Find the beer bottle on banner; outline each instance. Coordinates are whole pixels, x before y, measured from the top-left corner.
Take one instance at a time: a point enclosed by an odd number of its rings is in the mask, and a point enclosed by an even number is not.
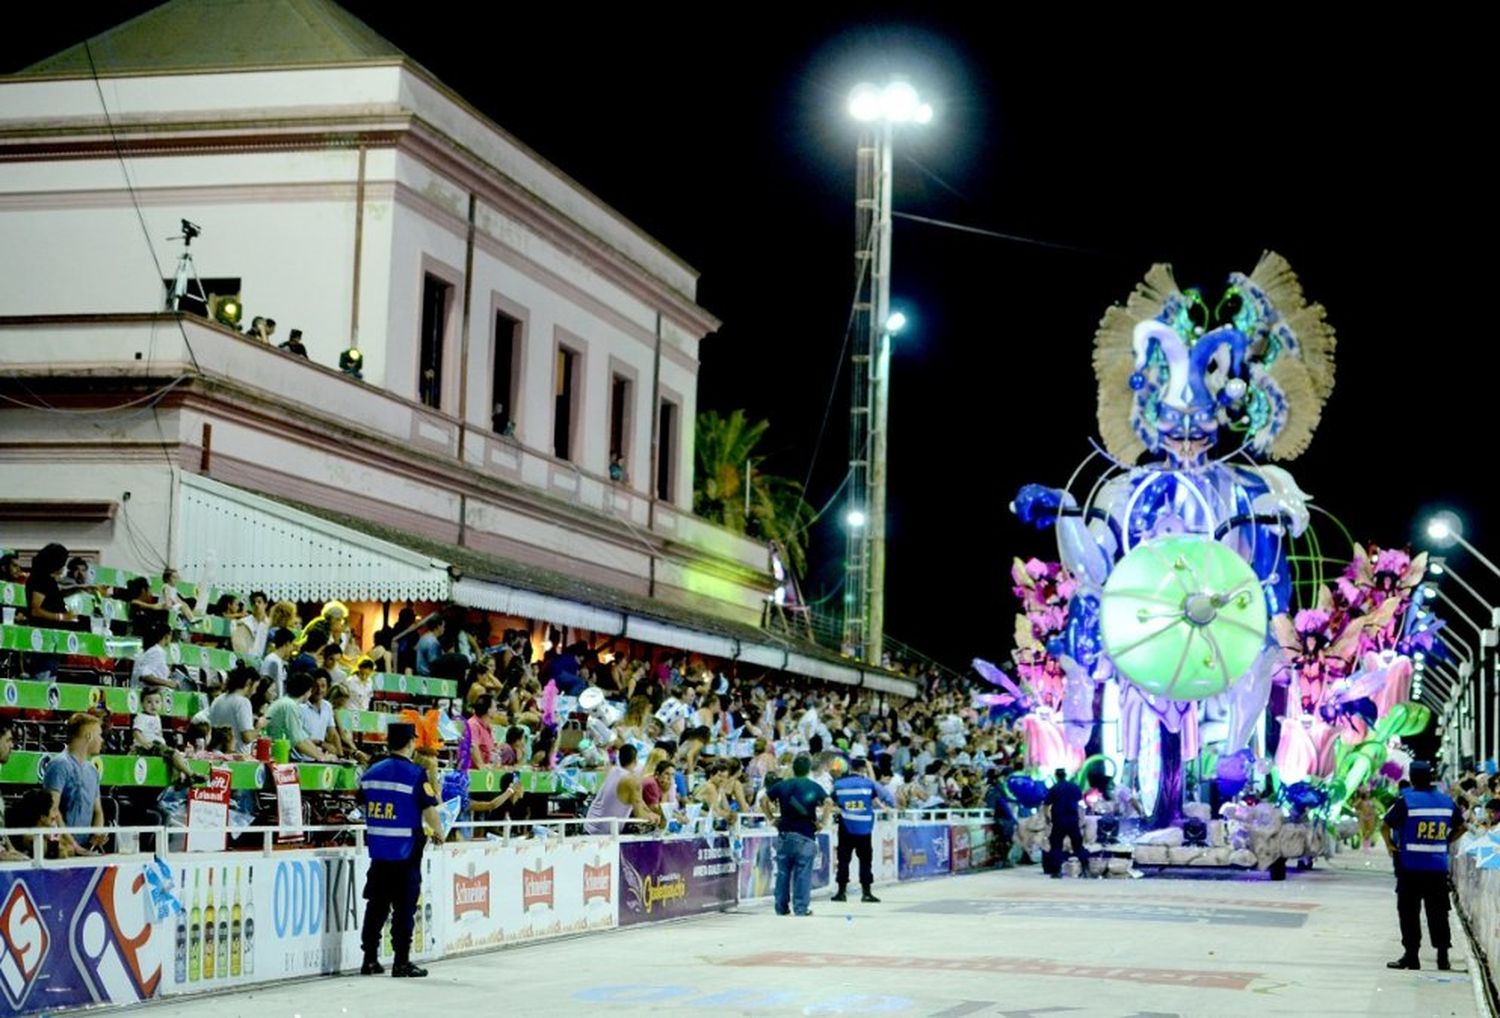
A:
[[[424,930],[422,898],[420,894],[414,910],[414,927],[413,931],[412,950],[417,953],[421,952],[425,943],[423,938]]]
[[[255,937],[253,865],[248,868],[247,889],[243,913],[242,952],[242,972],[247,975],[254,973],[254,959]]]
[[[235,870],[234,891],[231,912],[230,935],[230,977],[240,977],[242,969],[242,909],[240,885],[240,868],[236,865]]]
[[[179,909],[175,918],[174,931],[174,980],[179,986],[187,981],[187,927],[188,917],[186,913]],[[186,872],[184,869],[179,887],[186,887]]]
[[[432,928],[432,905],[429,901],[423,905],[422,917],[424,924],[424,928],[430,932]],[[427,941],[423,939],[418,941],[421,950],[427,949]]]
[[[200,977],[202,918],[200,906],[200,885],[201,871],[195,871],[188,932],[188,980],[195,983]]]
[[[208,872],[206,905],[203,912],[204,922],[202,965],[202,976],[205,981],[214,979],[216,952],[216,912],[213,885],[214,869],[209,867]]]
[[[229,951],[229,896],[227,866],[221,870],[220,881],[220,901],[217,913],[218,922],[216,971],[218,978],[227,978],[230,974],[228,961]]]

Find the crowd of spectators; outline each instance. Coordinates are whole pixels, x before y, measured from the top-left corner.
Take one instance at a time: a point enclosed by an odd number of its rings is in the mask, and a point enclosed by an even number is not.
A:
[[[341,709],[403,708],[401,704],[376,703],[376,671],[452,679],[459,696],[428,712],[432,730],[418,757],[440,782],[442,772],[501,771],[498,790],[469,798],[467,813],[475,819],[538,820],[558,810],[548,793],[522,791],[522,771],[604,771],[625,761],[643,801],[636,826],[667,830],[728,823],[737,813],[757,812],[763,790],[785,775],[799,753],[812,756],[812,778],[828,788],[853,759],[866,763],[900,809],[985,807],[1003,774],[1020,763],[1020,734],[975,714],[963,682],[918,672],[924,695],[912,700],[630,644],[567,642],[556,628],[538,642],[527,628],[492,632],[488,615],[451,606],[423,615],[410,605],[362,646],[344,605],[302,606],[255,591],[247,599],[224,593],[207,604],[183,595],[177,572],[168,568],[156,586],[137,578],[124,590],[130,617],[122,625],[142,646],[113,676],[142,691],[126,751],[165,758],[177,785],[198,781],[190,760],[264,759],[265,742],[284,744],[289,760],[365,765],[379,746],[363,742],[340,723]],[[50,544],[23,570],[14,555],[0,560],[0,577],[25,585],[25,603],[14,620],[46,628],[86,628],[91,621],[67,609],[70,594],[109,596],[86,561]],[[103,707],[67,720],[66,751],[53,758],[41,783],[51,802],[39,818],[51,825],[92,827],[99,796],[98,772],[87,761],[100,752],[111,720]],[[219,674],[173,665],[172,643],[204,615],[226,619],[237,666]],[[180,689],[204,693],[207,705],[184,725],[162,725],[163,694]],[[22,670],[30,679],[55,679],[58,660],[28,653]],[[94,852],[104,841],[61,839],[58,854]],[[28,791],[11,809],[27,820],[46,803]],[[25,851],[21,845],[0,843],[0,852]],[[586,802],[561,803],[581,814]],[[0,743],[9,753],[10,727]]]

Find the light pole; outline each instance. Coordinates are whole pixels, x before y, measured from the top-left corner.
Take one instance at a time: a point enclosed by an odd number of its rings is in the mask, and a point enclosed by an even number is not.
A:
[[[863,128],[857,151],[856,238],[856,292],[851,353],[850,502],[853,507],[869,507],[865,525],[847,527],[845,564],[846,576],[843,650],[872,664],[881,664],[884,624],[886,400],[888,393],[888,329],[890,294],[892,181],[893,169],[892,142],[896,126],[929,123],[934,113],[909,83],[897,79],[882,87],[867,83],[859,85],[850,93],[848,112]]]
[[[1444,559],[1434,559],[1429,568],[1435,576],[1452,579],[1484,609],[1491,625],[1482,630],[1463,613],[1458,612],[1478,634],[1479,644],[1476,665],[1478,671],[1477,682],[1478,715],[1477,756],[1483,759],[1488,741],[1489,756],[1500,760],[1500,705],[1494,702],[1497,689],[1500,684],[1500,662],[1496,649],[1500,642],[1500,607],[1490,603]],[[1487,649],[1490,653],[1488,673],[1485,666],[1485,656]]]

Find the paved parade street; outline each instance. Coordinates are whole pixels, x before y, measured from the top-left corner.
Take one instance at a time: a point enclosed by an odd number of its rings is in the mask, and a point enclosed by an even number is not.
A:
[[[1311,1015],[1480,1016],[1465,939],[1456,940],[1452,972],[1436,972],[1431,950],[1424,950],[1421,972],[1389,972],[1383,963],[1399,954],[1389,868],[1382,853],[1347,853],[1282,883],[1245,880],[1046,880],[1032,867],[884,887],[879,905],[832,904],[820,893],[810,919],[776,918],[767,905],[716,916],[437,962],[424,982],[346,976],[245,992],[210,1003],[195,999],[147,1009],[152,1018],[212,1014],[217,1018],[370,1018],[468,1012],[481,1007],[506,1015],[795,1014],[886,1014],[932,1016],[1065,1015],[1090,1018]]]

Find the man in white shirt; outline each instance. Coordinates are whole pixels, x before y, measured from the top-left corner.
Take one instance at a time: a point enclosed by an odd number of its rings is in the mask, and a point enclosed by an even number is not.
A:
[[[264,592],[257,591],[251,594],[251,613],[233,621],[231,635],[232,645],[237,653],[257,658],[264,656],[269,633],[268,598]]]
[[[342,757],[342,748],[335,728],[332,706],[326,698],[328,686],[326,673],[319,670],[316,674],[310,698],[301,705],[301,721],[303,729],[309,739],[323,747],[335,758]]]
[[[284,695],[286,675],[286,662],[291,656],[295,648],[293,634],[287,628],[278,628],[272,632],[268,640],[269,648],[261,663],[259,671],[261,676],[272,680],[276,699]]]
[[[179,682],[172,677],[166,649],[172,638],[171,632],[165,623],[154,623],[146,630],[143,640],[143,651],[133,664],[131,681],[133,686],[143,689],[179,688]]]

